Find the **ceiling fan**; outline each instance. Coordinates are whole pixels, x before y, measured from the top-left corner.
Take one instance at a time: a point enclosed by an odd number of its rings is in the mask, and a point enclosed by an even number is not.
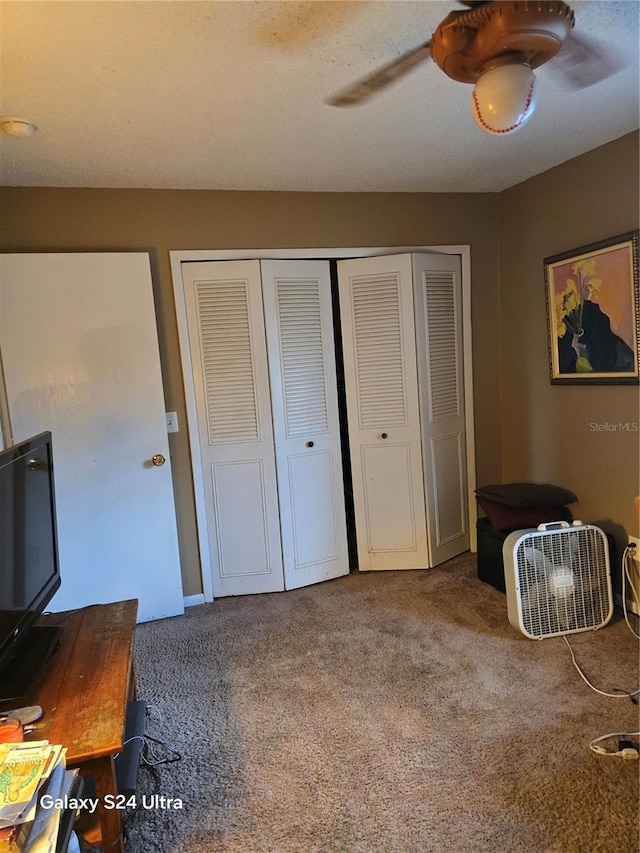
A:
[[[505,136],[521,128],[534,112],[538,97],[538,86],[533,70],[562,52],[554,61],[554,68],[571,88],[583,88],[604,79],[619,69],[619,62],[591,42],[573,32],[575,17],[570,7],[560,0],[476,0],[476,2],[461,2],[467,9],[451,11],[438,26],[429,40],[380,68],[329,99],[327,103],[337,106],[350,106],[363,103],[373,95],[418,65],[430,59],[446,74],[456,81],[473,84],[472,111],[476,122],[486,133]]]

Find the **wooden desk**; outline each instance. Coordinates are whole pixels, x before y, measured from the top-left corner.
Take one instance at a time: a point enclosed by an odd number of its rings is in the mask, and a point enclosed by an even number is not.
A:
[[[33,702],[43,708],[44,715],[28,740],[47,740],[67,747],[66,762],[68,768],[77,767],[83,776],[93,776],[95,785],[102,845],[115,853],[122,853],[120,810],[104,808],[104,796],[117,794],[114,757],[123,747],[127,702],[135,698],[135,680],[133,666],[133,647],[137,610],[137,599],[105,605],[97,605],[63,614],[52,614],[42,619],[41,624],[54,624],[64,628],[59,649],[50,659],[44,678],[33,697]]]

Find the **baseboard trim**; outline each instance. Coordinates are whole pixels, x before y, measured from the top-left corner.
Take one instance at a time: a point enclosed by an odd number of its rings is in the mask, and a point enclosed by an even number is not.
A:
[[[183,600],[185,608],[200,605],[205,603],[205,598],[203,593],[194,595],[185,596]]]
[[[640,608],[639,604],[632,599],[627,596],[626,601],[627,611],[632,612],[636,615],[640,616]],[[619,593],[615,593],[614,598],[615,604],[621,608],[622,608],[622,597]]]

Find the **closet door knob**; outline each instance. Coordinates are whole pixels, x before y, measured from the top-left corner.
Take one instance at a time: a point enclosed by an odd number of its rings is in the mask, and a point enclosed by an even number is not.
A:
[[[388,436],[389,435],[385,432],[384,431],[381,435],[382,440],[383,439],[386,439]]]
[[[157,453],[152,458],[152,462],[154,466],[159,467],[165,464],[166,459],[163,454]]]
[[[306,447],[310,448],[314,446],[314,441],[310,441],[306,442]]]

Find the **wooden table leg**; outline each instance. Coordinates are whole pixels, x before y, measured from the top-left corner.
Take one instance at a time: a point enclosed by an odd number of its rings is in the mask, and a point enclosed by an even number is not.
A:
[[[135,666],[132,660],[131,667],[131,671],[128,688],[128,700],[132,702],[137,700],[137,688],[135,672]]]
[[[115,807],[118,802],[114,759],[112,755],[82,763],[79,768],[82,775],[93,777],[95,788],[95,796],[98,802],[96,814],[98,818],[101,832],[101,847],[110,853],[123,853],[123,847],[121,817],[121,811]],[[107,794],[110,798],[105,801]],[[105,807],[108,802],[110,808]]]

